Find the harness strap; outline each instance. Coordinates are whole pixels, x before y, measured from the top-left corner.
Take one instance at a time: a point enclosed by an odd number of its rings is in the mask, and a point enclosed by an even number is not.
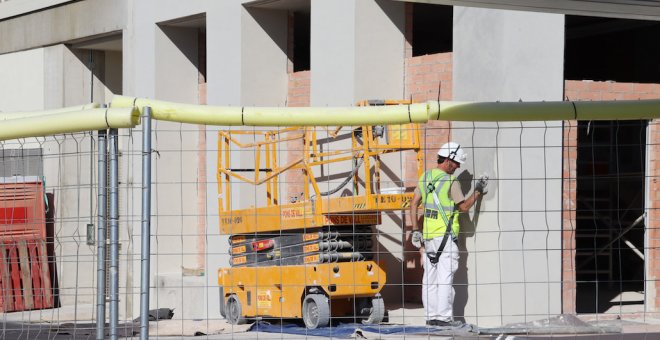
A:
[[[426,253],[428,258],[432,265],[433,264],[437,264],[442,253],[446,245],[448,239],[449,233],[446,232],[437,251],[433,254],[428,252]]]
[[[450,235],[452,235],[452,241],[454,241],[455,237],[453,234],[452,226],[453,220],[453,212],[448,224],[444,235],[440,245],[437,251],[433,253],[434,252],[425,252],[430,261],[433,265],[437,264],[442,253],[443,252]]]

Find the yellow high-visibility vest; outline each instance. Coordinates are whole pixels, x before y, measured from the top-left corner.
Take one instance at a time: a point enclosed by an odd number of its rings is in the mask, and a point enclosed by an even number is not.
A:
[[[450,195],[450,189],[455,177],[450,175],[439,169],[436,168],[428,171],[419,178],[419,188],[421,192],[422,202],[424,209],[424,217],[423,236],[426,240],[444,236],[448,225],[451,220],[451,233],[453,237],[457,237],[460,230],[458,215],[455,204]],[[437,202],[433,197],[435,194],[437,198]]]

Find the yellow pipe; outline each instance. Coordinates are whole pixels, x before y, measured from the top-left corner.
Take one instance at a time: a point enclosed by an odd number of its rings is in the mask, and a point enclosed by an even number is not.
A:
[[[651,119],[660,118],[660,100],[638,100],[634,101],[618,101],[596,102],[574,102],[577,112],[577,120],[616,120]]]
[[[112,107],[130,107],[134,105],[140,109],[150,105],[154,119],[198,124],[219,125],[275,126],[351,126],[385,124],[423,123],[429,120],[462,121],[538,121],[561,120],[623,120],[660,118],[660,100],[608,101],[574,102],[569,101],[557,102],[468,102],[430,101],[426,103],[404,105],[354,107],[286,107],[282,108],[266,107],[226,107],[184,104],[120,96],[115,96],[112,101]]]
[[[440,101],[437,110],[433,107],[435,114],[430,113],[430,119],[448,121],[526,121],[555,120],[569,120],[575,117],[573,106],[571,102],[476,102],[452,102]]]
[[[452,121],[541,121],[564,120],[627,120],[660,118],[660,100],[632,100],[628,101],[576,101],[552,102],[440,102],[437,109],[430,104],[429,119]]]
[[[0,140],[7,140],[20,138],[46,136],[56,134],[77,132],[95,130],[100,130],[110,128],[129,128],[133,127],[139,123],[139,113],[137,109],[133,108],[116,108],[112,109],[92,109],[77,111],[64,112],[20,118],[6,120],[1,122],[2,129],[0,129]]]
[[[328,126],[341,125],[352,126],[370,124],[396,124],[414,122],[426,122],[428,118],[428,107],[426,103],[396,106],[366,107],[287,107],[283,108],[267,107],[227,107],[184,104],[122,96],[115,96],[111,103],[111,107],[127,107],[135,106],[141,109],[147,106],[151,107],[153,119],[186,123],[227,126],[236,125],[259,126]]]
[[[37,116],[47,115],[68,112],[85,110],[98,108],[101,106],[97,103],[89,103],[91,104],[80,105],[63,108],[50,110],[38,111],[14,112],[0,112],[0,121],[10,119],[23,118]]]
[[[137,107],[140,111],[145,107],[151,107],[153,119],[185,123],[213,125],[224,125],[228,126],[239,125],[244,125],[242,119],[242,107],[219,107],[203,105],[184,104],[155,100],[123,96],[114,96],[111,102],[111,107]]]
[[[259,126],[294,125],[315,126],[332,126],[336,125],[351,126],[357,126],[371,123],[388,125],[414,122],[418,123],[428,121],[428,108],[426,103],[401,106],[371,107],[315,107],[293,108],[244,108],[244,125]]]

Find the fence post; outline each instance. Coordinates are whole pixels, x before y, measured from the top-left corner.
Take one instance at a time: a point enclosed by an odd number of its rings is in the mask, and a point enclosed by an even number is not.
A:
[[[106,225],[107,213],[106,209],[107,199],[107,142],[107,130],[98,130],[98,174],[97,205],[98,209],[97,256],[97,305],[96,334],[96,340],[104,340],[105,331],[104,329],[105,323],[105,310],[106,306],[105,302],[106,274],[105,270],[106,238]]]
[[[118,129],[110,129],[109,136],[109,154],[110,176],[110,221],[109,225],[110,233],[110,323],[109,327],[110,339],[117,339],[118,317],[118,267],[119,263],[118,242],[119,235],[118,230],[119,215],[118,204]]]
[[[150,226],[151,192],[151,108],[146,106],[143,110],[142,124],[143,132],[142,159],[142,212],[141,249],[141,280],[140,295],[141,299],[140,322],[140,340],[147,340],[149,337],[149,332],[150,270]]]

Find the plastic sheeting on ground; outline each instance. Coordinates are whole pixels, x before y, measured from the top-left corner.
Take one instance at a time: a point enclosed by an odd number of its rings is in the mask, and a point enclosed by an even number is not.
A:
[[[394,334],[451,336],[468,335],[474,335],[473,330],[473,326],[466,324],[460,327],[410,326],[393,324],[365,325],[354,323],[342,323],[328,327],[313,329],[307,329],[306,327],[295,324],[281,323],[283,324],[271,324],[267,322],[261,321],[252,325],[248,331],[315,336],[338,338],[364,338],[368,339],[377,337],[368,336],[371,334]]]
[[[499,335],[502,334],[510,335],[521,334],[593,334],[616,333],[621,333],[621,327],[598,325],[594,325],[583,321],[572,315],[560,315],[555,317],[523,323],[519,323],[509,324],[505,326],[496,328],[479,328],[479,334]]]

